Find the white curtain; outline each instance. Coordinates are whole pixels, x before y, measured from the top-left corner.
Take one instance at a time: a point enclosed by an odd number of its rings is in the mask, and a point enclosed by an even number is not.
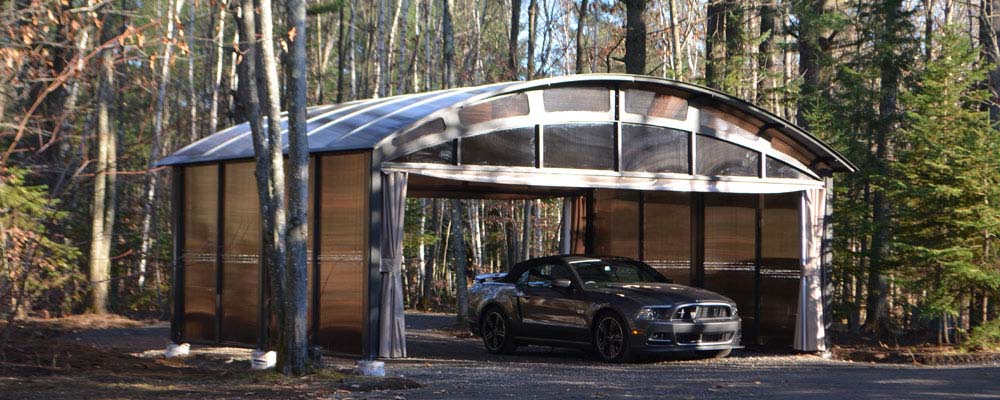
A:
[[[406,358],[405,320],[404,319],[401,268],[403,253],[403,235],[407,180],[407,174],[402,172],[391,172],[382,175],[382,215],[381,224],[382,230],[380,271],[382,280],[381,287],[379,358]]]
[[[827,351],[824,325],[821,260],[821,246],[824,235],[824,224],[826,201],[826,189],[818,188],[803,191],[800,209],[801,221],[801,276],[795,329],[794,346],[795,350],[812,352],[819,351]]]

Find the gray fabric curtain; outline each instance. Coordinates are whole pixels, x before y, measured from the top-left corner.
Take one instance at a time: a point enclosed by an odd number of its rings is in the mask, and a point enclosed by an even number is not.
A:
[[[380,317],[379,358],[406,358],[405,324],[403,306],[403,293],[401,271],[403,252],[404,218],[407,183],[407,174],[402,172],[391,172],[382,175],[382,215],[381,224],[382,234],[380,271],[382,275]]]
[[[825,189],[820,188],[803,191],[800,209],[801,231],[801,275],[794,341],[794,349],[802,351],[827,351],[824,325],[821,264],[821,245],[824,234],[824,225],[826,196]]]

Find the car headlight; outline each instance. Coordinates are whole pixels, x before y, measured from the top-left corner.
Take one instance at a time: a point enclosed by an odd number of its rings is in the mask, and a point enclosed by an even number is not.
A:
[[[660,307],[646,307],[640,310],[637,315],[637,319],[642,320],[669,320],[671,317],[672,306],[662,306]]]

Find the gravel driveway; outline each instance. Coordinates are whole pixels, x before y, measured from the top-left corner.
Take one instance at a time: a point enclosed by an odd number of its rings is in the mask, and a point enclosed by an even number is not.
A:
[[[387,375],[408,377],[424,384],[425,388],[401,391],[335,394],[333,398],[374,399],[590,399],[594,398],[659,399],[751,398],[816,399],[965,399],[1000,398],[1000,365],[973,365],[949,367],[855,363],[830,360],[808,355],[765,354],[742,351],[720,360],[676,361],[649,361],[627,365],[608,365],[581,351],[538,347],[521,348],[516,355],[488,355],[477,337],[455,337],[460,331],[449,329],[454,323],[453,315],[414,313],[406,315],[409,359],[386,362]],[[142,327],[86,331],[67,336],[67,340],[159,356],[169,333],[166,323]],[[249,357],[250,349],[198,346],[194,351],[245,360]],[[353,366],[355,359],[327,358],[328,363],[341,366]]]
[[[523,348],[514,356],[495,356],[486,354],[478,338],[457,338],[445,328],[452,324],[453,316],[438,314],[407,314],[409,360],[386,362],[387,374],[405,376],[427,384],[425,388],[400,392],[370,393],[362,397],[373,399],[385,398],[428,399],[455,398],[476,399],[515,398],[519,399],[636,398],[648,399],[675,398],[681,399],[726,398],[848,399],[859,398],[909,399],[930,398],[1000,398],[1000,365],[975,365],[956,367],[930,367],[856,363],[828,360],[808,355],[768,355],[746,352],[738,352],[723,360],[675,361],[647,362],[629,365],[610,365],[601,363],[581,351],[535,347]]]

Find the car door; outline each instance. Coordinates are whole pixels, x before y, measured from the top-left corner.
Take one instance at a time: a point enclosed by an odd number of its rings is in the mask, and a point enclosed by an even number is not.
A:
[[[585,341],[588,337],[587,333],[586,312],[589,305],[568,267],[558,262],[545,262],[529,268],[519,281],[521,295],[519,301],[526,334],[536,338],[575,341]],[[574,283],[570,288],[556,288],[551,285],[555,279],[567,279]]]

